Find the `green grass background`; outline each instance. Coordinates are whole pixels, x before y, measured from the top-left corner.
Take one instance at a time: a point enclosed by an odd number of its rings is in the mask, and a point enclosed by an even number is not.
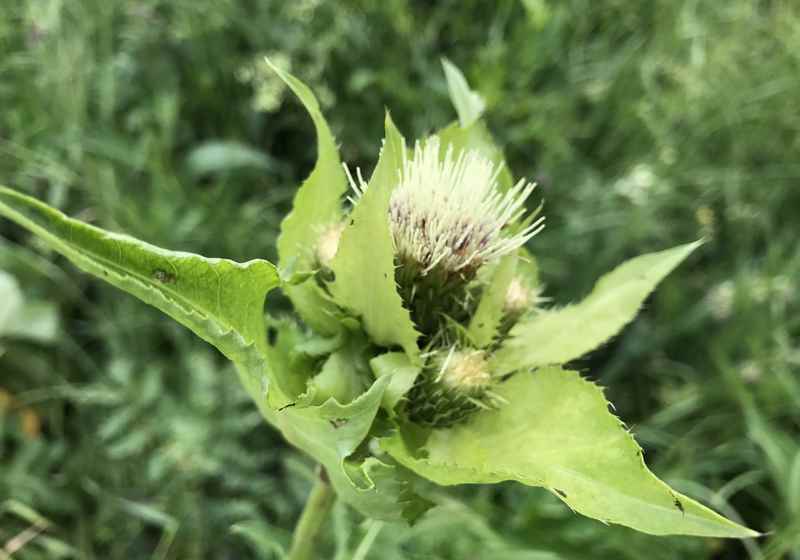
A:
[[[314,87],[348,162],[370,168],[379,147],[385,106],[409,138],[428,133],[454,119],[439,61],[449,56],[487,100],[489,125],[505,149],[514,174],[539,180],[549,227],[533,241],[549,296],[562,303],[582,296],[598,276],[626,258],[703,237],[709,242],[661,286],[638,320],[613,342],[576,365],[606,387],[618,413],[635,431],[653,470],[676,487],[768,536],[749,542],[651,537],[581,518],[544,492],[511,484],[428,490],[442,506],[414,528],[380,527],[337,504],[319,558],[351,559],[368,548],[368,559],[800,559],[800,256],[797,225],[800,218],[800,4],[792,0],[540,0],[348,1],[298,0],[6,0],[0,3],[0,182],[33,194],[83,219],[166,247],[237,259],[274,258],[276,230],[296,187],[315,161],[313,127],[301,107],[261,62],[266,54]],[[310,486],[313,466],[263,423],[219,354],[150,308],[79,273],[5,222],[0,225],[0,268],[15,276],[31,309],[55,312],[33,339],[6,335],[0,343],[0,557],[17,559],[272,558],[274,543],[285,543]]]

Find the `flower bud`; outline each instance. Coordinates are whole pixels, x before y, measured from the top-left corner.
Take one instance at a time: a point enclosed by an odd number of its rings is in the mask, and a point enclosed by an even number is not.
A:
[[[529,308],[535,299],[535,295],[519,276],[515,276],[509,284],[505,297],[504,306],[504,310],[510,314],[518,314],[523,312]]]
[[[486,359],[485,352],[478,350],[452,350],[442,365],[439,375],[440,381],[447,387],[464,392],[470,392],[484,388],[491,382],[491,377]]]
[[[410,421],[423,425],[440,428],[449,427],[464,421],[475,412],[481,409],[495,408],[503,401],[490,390],[493,382],[485,351],[466,348],[461,350],[453,347],[444,355],[440,353],[430,361],[429,367],[420,374],[407,397],[405,412]]]
[[[325,267],[329,267],[338,250],[339,243],[344,227],[344,223],[339,223],[328,226],[319,237],[316,248],[315,255],[320,264]]]

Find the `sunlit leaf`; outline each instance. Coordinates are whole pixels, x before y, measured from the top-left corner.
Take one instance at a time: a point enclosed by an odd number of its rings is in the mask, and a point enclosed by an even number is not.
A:
[[[342,218],[342,198],[347,189],[347,180],[343,170],[334,138],[312,91],[294,76],[282,70],[267,60],[268,64],[299,98],[314,123],[317,137],[317,161],[313,170],[297,191],[291,212],[282,221],[278,243],[279,265],[283,268],[291,267],[301,272],[311,269],[313,265],[314,253],[319,237],[327,227],[338,224]],[[296,311],[308,324],[321,333],[336,333],[339,327],[335,317],[335,308],[312,279],[295,286],[286,286],[285,291],[294,305]]]
[[[156,307],[216,347],[232,361],[264,366],[267,347],[263,316],[265,294],[278,285],[278,276],[275,267],[267,261],[255,260],[243,264],[224,259],[212,259],[193,254],[162,249],[128,236],[109,232],[67,217],[60,212],[34,199],[7,188],[0,187],[0,214],[29,230],[80,268]]]
[[[488,483],[512,480],[549,489],[577,512],[610,523],[620,524],[648,533],[660,535],[675,534],[728,537],[753,537],[756,533],[727,520],[693,500],[674,491],[652,474],[644,464],[641,450],[627,429],[609,410],[609,405],[600,389],[573,372],[554,367],[516,375],[494,390],[509,403],[496,410],[479,412],[465,424],[448,429],[434,430],[421,450],[398,435],[384,441],[385,448],[402,464],[439,484]]]
[[[696,242],[659,252],[643,255],[630,260],[599,279],[590,295],[580,303],[559,309],[549,309],[530,315],[522,320],[511,330],[510,337],[491,359],[491,369],[497,376],[514,371],[543,365],[564,363],[577,358],[599,346],[615,335],[636,316],[646,298],[659,282],[685,259],[701,242]]]
[[[338,251],[331,265],[336,277],[330,288],[335,300],[361,319],[364,328],[374,343],[388,347],[401,346],[409,356],[416,356],[418,352],[416,341],[418,336],[407,309],[403,305],[395,283],[394,249],[388,218],[389,201],[392,190],[397,183],[404,155],[404,140],[387,114],[386,119],[386,136],[379,160],[368,187],[347,219],[347,224],[342,234]]]
[[[421,370],[420,366],[414,364],[406,354],[398,352],[389,352],[370,359],[370,365],[376,377],[390,376],[391,380],[384,395],[383,404],[387,411],[392,412],[399,401],[411,388]]]
[[[516,271],[518,258],[516,254],[511,254],[504,257],[494,271],[491,278],[484,289],[476,311],[471,320],[468,329],[469,337],[478,348],[486,347],[492,342],[503,316],[507,291]]]

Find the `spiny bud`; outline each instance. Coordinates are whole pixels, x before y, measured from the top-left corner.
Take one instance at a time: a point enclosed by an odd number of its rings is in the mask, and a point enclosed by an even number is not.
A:
[[[407,397],[405,412],[410,421],[423,425],[442,428],[452,426],[465,420],[478,410],[494,408],[505,402],[490,390],[493,381],[484,351],[466,348],[461,350],[454,347],[445,353],[441,351],[429,361],[429,365],[419,376]]]
[[[490,384],[491,378],[486,359],[485,352],[478,350],[451,350],[441,367],[438,378],[444,385],[450,388],[464,392],[472,392],[484,388]]]
[[[504,309],[507,313],[516,314],[526,311],[534,303],[537,298],[533,290],[526,286],[524,280],[518,276],[515,276],[510,283],[506,292],[504,304]]]

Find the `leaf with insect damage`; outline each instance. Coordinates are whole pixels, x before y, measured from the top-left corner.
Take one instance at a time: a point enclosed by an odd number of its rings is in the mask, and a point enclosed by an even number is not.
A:
[[[277,272],[272,263],[262,260],[239,263],[225,259],[208,258],[189,253],[165,250],[125,235],[109,232],[73,219],[37,200],[10,189],[0,186],[0,214],[30,231],[78,267],[156,307],[216,347],[232,361],[245,365],[256,374],[265,375],[268,351],[263,316],[265,295],[279,283]]]

